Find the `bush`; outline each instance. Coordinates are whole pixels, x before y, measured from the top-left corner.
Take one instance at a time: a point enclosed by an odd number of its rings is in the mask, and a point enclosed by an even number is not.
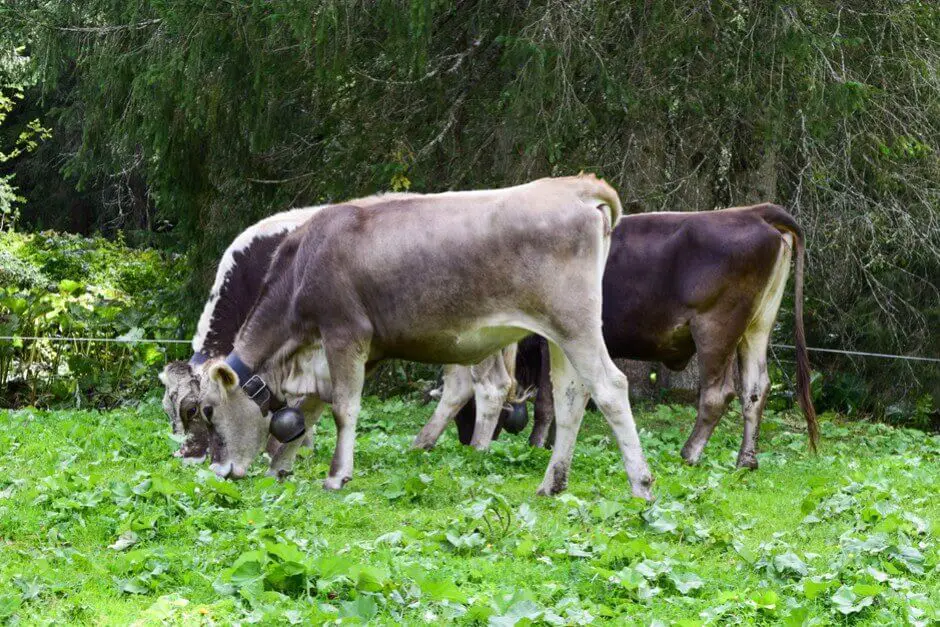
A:
[[[182,259],[150,250],[131,250],[120,242],[46,232],[37,234],[0,233],[0,336],[12,336],[19,339],[0,341],[0,406],[51,405],[65,402],[109,407],[125,400],[135,399],[153,387],[158,369],[169,359],[186,353],[185,345],[107,343],[92,341],[56,341],[51,338],[118,338],[133,339],[182,337],[181,319],[171,300],[182,277]],[[50,338],[39,340],[21,339],[29,337]]]

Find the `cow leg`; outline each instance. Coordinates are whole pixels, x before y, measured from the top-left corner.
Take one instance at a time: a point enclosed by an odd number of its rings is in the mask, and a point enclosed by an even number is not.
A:
[[[465,404],[473,397],[474,393],[469,367],[452,365],[444,367],[444,385],[440,399],[432,417],[416,437],[412,444],[413,448],[428,449],[433,448],[443,432],[451,421]]]
[[[497,354],[470,368],[471,377],[473,380],[474,396],[477,412],[473,435],[470,445],[479,450],[487,450],[493,438],[498,422],[502,407],[512,386],[512,381],[508,373],[502,353]]]
[[[315,431],[326,405],[319,397],[307,397],[299,408],[303,415],[308,435],[289,443],[279,444],[271,456],[270,467],[266,475],[281,478],[291,474],[297,453],[302,446],[312,447],[313,435],[310,431]],[[272,436],[268,442],[276,441]]]
[[[653,478],[644,456],[629,402],[627,378],[609,358],[599,327],[596,332],[564,343],[565,352],[589,389],[592,398],[612,429],[620,451],[633,495],[648,500],[652,499],[651,487]],[[556,426],[555,447],[562,441],[561,428],[557,413],[558,405],[556,400]],[[553,367],[556,359],[553,353],[552,358]],[[555,396],[561,393],[556,387]]]
[[[530,445],[536,447],[549,447],[554,440],[554,435],[552,428],[555,418],[551,368],[550,363],[550,351],[548,342],[542,339],[540,349],[540,361],[537,392],[534,405],[534,416],[533,427],[529,440]]]
[[[693,431],[681,451],[681,456],[687,463],[694,465],[698,463],[704,448],[734,395],[732,358],[727,355],[699,351],[700,385],[697,417]]]
[[[738,348],[738,361],[741,380],[741,399],[744,424],[744,432],[736,466],[753,469],[758,467],[757,456],[757,442],[762,414],[768,395],[770,387],[766,358],[769,333],[745,334]]]
[[[554,409],[556,429],[556,436],[553,451],[543,481],[537,491],[537,495],[550,496],[559,493],[567,487],[568,477],[576,438],[583,416],[588,397],[588,391],[581,378],[562,350],[551,342],[551,362],[550,371],[551,381],[554,387]]]
[[[327,478],[324,482],[324,488],[328,490],[339,490],[352,478],[354,445],[356,434],[356,426],[361,404],[361,398],[365,375],[365,366],[368,353],[367,342],[345,344],[332,350],[327,345],[327,353],[333,386],[333,399],[332,410],[336,424],[337,436],[336,446]]]

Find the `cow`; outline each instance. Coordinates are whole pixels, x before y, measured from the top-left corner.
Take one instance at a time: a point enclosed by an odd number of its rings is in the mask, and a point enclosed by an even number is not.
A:
[[[227,248],[220,261],[210,295],[202,311],[192,343],[193,354],[188,361],[169,362],[159,376],[165,388],[163,406],[170,420],[174,434],[184,439],[176,454],[187,464],[203,463],[210,449],[209,431],[198,412],[199,376],[203,365],[209,358],[227,355],[232,349],[236,333],[258,297],[274,251],[287,235],[324,207],[316,206],[290,210],[267,217],[243,231]],[[505,348],[503,354],[489,357],[474,368],[453,365],[446,368],[445,385],[431,424],[448,424],[458,409],[475,394],[480,398],[495,384],[486,375],[501,361],[505,375],[496,378],[497,394],[513,396],[511,388],[514,380],[515,346]],[[327,377],[325,363],[307,364],[292,377],[282,372],[276,379],[288,381],[292,395],[291,403],[300,407],[310,426],[315,424],[323,410],[323,404],[299,392],[303,389],[302,374],[319,372],[321,378]],[[273,439],[269,441],[268,451],[275,463],[270,473],[280,476],[289,474],[297,446],[279,452],[280,443]],[[394,198],[407,198],[408,194],[384,194],[349,201],[353,205],[364,205]],[[311,359],[325,359],[321,353],[310,353]],[[489,407],[491,403],[482,402],[481,407]],[[279,394],[282,402],[287,393]]]
[[[735,393],[734,368],[736,360],[744,424],[744,434],[736,466],[757,469],[757,439],[762,413],[768,395],[767,348],[788,277],[791,255],[795,252],[794,332],[797,361],[796,395],[806,420],[810,450],[817,450],[818,427],[810,393],[810,372],[803,322],[804,237],[801,228],[784,208],[769,203],[754,206],[695,213],[671,212],[637,214],[624,217],[614,231],[603,281],[603,334],[611,357],[662,362],[671,369],[682,370],[697,353],[700,381],[697,419],[691,435],[681,451],[683,460],[696,465],[709,438]],[[544,447],[552,420],[551,385],[546,376],[548,365],[544,344],[530,340],[520,348],[518,371],[540,372],[521,385],[539,385],[531,444]],[[474,403],[468,403],[456,417],[462,442],[474,431]]]
[[[168,363],[160,374],[160,379],[164,386],[163,406],[170,420],[174,434],[184,439],[176,454],[186,463],[203,463],[209,451],[209,432],[198,411],[199,374],[202,366],[209,358],[227,355],[232,349],[235,336],[258,295],[274,251],[288,233],[302,224],[323,207],[315,206],[284,211],[268,217],[251,226],[237,236],[224,252],[219,264],[209,298],[204,306],[192,343],[193,354],[188,361],[175,361]]]
[[[388,200],[369,206],[328,206],[286,237],[276,252],[260,295],[236,337],[233,351],[224,359],[209,360],[202,370],[199,406],[221,448],[220,462],[213,465],[218,477],[242,478],[275,424],[265,403],[271,394],[264,377],[277,366],[285,370],[306,351],[323,351],[329,367],[331,387],[317,392],[331,400],[337,427],[337,444],[324,488],[336,491],[352,478],[354,438],[364,378],[370,367],[388,357],[440,364],[474,364],[533,332],[549,338],[557,430],[554,449],[538,493],[552,495],[566,488],[573,448],[588,397],[592,397],[614,430],[633,495],[650,500],[652,477],[643,454],[627,396],[627,380],[608,357],[601,330],[601,281],[612,229],[623,214],[617,191],[593,175],[581,176],[539,180],[510,188],[436,194]],[[481,448],[489,442],[498,415],[484,419],[485,430],[473,436]],[[502,400],[495,385],[486,398],[498,405]],[[494,378],[505,380],[506,370],[494,365]]]

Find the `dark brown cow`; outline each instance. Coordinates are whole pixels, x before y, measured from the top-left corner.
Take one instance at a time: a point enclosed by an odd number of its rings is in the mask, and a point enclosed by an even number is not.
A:
[[[803,302],[804,240],[800,227],[783,208],[770,204],[697,213],[648,213],[624,217],[614,231],[603,283],[603,334],[611,357],[663,362],[669,368],[682,370],[697,352],[699,361],[700,387],[697,423],[681,454],[688,463],[697,463],[710,436],[734,395],[733,366],[737,358],[745,430],[737,462],[739,467],[757,468],[756,445],[760,420],[769,389],[766,361],[767,347],[786,283],[791,255],[795,248],[795,340],[797,359],[797,397],[806,418],[811,450],[816,450],[818,429],[809,389],[809,367],[802,317]],[[543,446],[552,422],[550,388],[542,377],[530,443]],[[548,368],[537,342],[520,348],[520,360],[541,362],[543,372]],[[465,407],[456,419],[462,436],[472,429],[474,407]]]

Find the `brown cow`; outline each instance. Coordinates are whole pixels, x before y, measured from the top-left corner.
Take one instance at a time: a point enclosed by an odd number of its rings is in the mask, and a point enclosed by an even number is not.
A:
[[[221,446],[221,461],[214,465],[217,475],[239,478],[260,450],[273,423],[265,403],[271,396],[256,373],[310,349],[324,349],[332,384],[330,394],[337,426],[337,447],[324,487],[338,490],[352,475],[355,428],[364,376],[369,366],[388,357],[433,363],[474,364],[534,331],[550,340],[552,378],[558,390],[555,409],[557,429],[554,451],[538,493],[555,494],[566,487],[574,443],[589,394],[613,427],[634,495],[650,498],[651,476],[639,442],[626,394],[627,382],[606,353],[601,328],[601,283],[611,229],[622,215],[619,199],[613,188],[591,175],[538,181],[506,189],[447,193],[396,199],[366,207],[328,207],[285,238],[275,255],[259,298],[237,336],[232,353],[223,361],[209,361],[202,371],[201,408]],[[495,427],[497,412],[475,440],[485,447]]]
[[[737,359],[745,431],[737,462],[738,467],[757,468],[756,447],[760,420],[769,389],[766,361],[767,346],[788,277],[791,254],[795,249],[795,340],[797,360],[797,397],[806,418],[811,450],[816,450],[818,429],[809,389],[809,366],[803,324],[804,239],[800,227],[783,208],[770,204],[697,213],[650,213],[626,216],[615,229],[603,281],[603,331],[606,345],[612,357],[661,362],[679,371],[698,353],[700,379],[698,414],[694,430],[681,452],[687,463],[697,463],[710,436],[734,394],[733,363]],[[544,446],[551,422],[551,385],[542,376],[530,443]],[[543,373],[548,364],[536,342],[520,348],[520,361],[541,363]],[[472,431],[474,408],[468,404],[456,418],[462,435]]]

